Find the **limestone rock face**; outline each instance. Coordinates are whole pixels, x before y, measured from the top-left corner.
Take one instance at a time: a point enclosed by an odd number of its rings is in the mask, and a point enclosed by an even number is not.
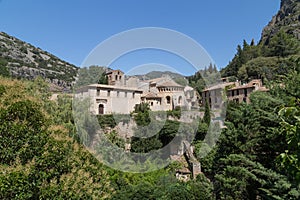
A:
[[[281,29],[282,29],[287,33],[292,34],[298,39],[300,39],[300,0],[281,0],[280,9],[278,12],[272,19],[267,26],[263,29],[260,43],[267,44],[268,44],[270,38],[274,35]]]
[[[55,56],[45,51],[30,44],[20,40],[3,32],[0,32],[0,60],[1,62],[5,61],[12,77],[18,78],[33,79],[38,76],[45,78],[52,85],[59,90],[69,89],[75,81],[79,68],[67,62],[62,60]]]

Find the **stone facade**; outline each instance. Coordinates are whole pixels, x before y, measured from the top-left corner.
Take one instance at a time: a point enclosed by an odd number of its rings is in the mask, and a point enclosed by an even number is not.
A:
[[[142,96],[142,102],[146,102],[149,103],[151,110],[155,111],[164,110],[172,110],[177,106],[181,107],[185,106],[186,97],[185,96],[184,91],[184,87],[180,85],[173,81],[167,81],[159,84],[152,82],[149,85],[149,91],[144,93]]]
[[[98,84],[94,84],[83,87],[77,90],[76,97],[86,98],[90,98],[91,102],[91,113],[96,114],[128,114],[134,110],[135,105],[144,102],[149,103],[151,111],[163,111],[172,110],[178,106],[189,110],[193,108],[198,108],[197,104],[198,100],[195,90],[192,88],[187,86],[185,87],[178,84],[169,77],[167,75],[160,78],[145,81],[141,81],[133,76],[126,80],[123,72],[119,70],[114,70],[107,73],[108,81],[108,85]]]
[[[124,73],[122,71],[118,70],[111,70],[113,71],[109,71],[106,75],[108,80],[108,85],[124,86],[125,84],[125,80]]]
[[[250,103],[250,99],[249,98],[250,94],[254,91],[267,91],[269,90],[262,85],[262,81],[258,79],[256,79],[251,81],[247,84],[239,85],[235,87],[231,88],[227,90],[227,96],[228,100],[235,101],[240,103],[243,102]]]
[[[220,84],[207,88],[203,91],[201,95],[202,97],[202,106],[203,106],[208,102],[212,110],[213,109],[217,109],[221,108],[226,98],[230,101],[235,101],[240,103],[243,102],[249,103],[250,101],[249,97],[252,92],[255,91],[268,91],[268,89],[262,85],[262,81],[258,79],[255,79],[246,84],[242,84],[238,82],[224,82]]]
[[[224,102],[226,94],[225,93],[225,88],[228,87],[233,87],[237,85],[237,82],[224,82],[226,83],[221,83],[205,89],[206,90],[203,90],[201,95],[202,97],[202,106],[205,106],[206,102],[210,105],[211,109],[221,109]]]
[[[99,84],[93,84],[81,88],[77,90],[75,97],[90,98],[91,103],[90,106],[90,112],[97,115],[100,114],[128,114],[134,110],[135,105],[140,103],[141,96],[143,91],[135,88],[131,88],[116,86],[107,85]]]

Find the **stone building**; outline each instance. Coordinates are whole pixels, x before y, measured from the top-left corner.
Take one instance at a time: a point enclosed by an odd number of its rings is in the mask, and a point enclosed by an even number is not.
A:
[[[239,103],[244,102],[249,103],[250,101],[249,97],[252,92],[255,91],[268,91],[268,89],[262,85],[262,81],[258,79],[255,79],[246,84],[236,86],[227,90],[227,96],[228,100],[239,102]]]
[[[114,114],[112,113],[121,114],[128,114],[134,110],[135,105],[140,103],[141,96],[143,91],[136,88],[131,88],[118,86],[98,84],[93,84],[81,88],[77,90],[75,97],[89,98],[91,102],[90,107],[90,112],[96,115],[101,114]]]
[[[168,76],[161,76],[163,77],[144,81],[142,81],[135,77],[131,77],[126,80],[123,72],[119,70],[114,70],[107,73],[108,85],[96,84],[89,85],[78,89],[75,96],[83,98],[90,98],[91,104],[90,109],[93,114],[111,114],[115,113],[122,114],[128,114],[134,110],[135,105],[144,102],[149,103],[151,111],[163,111],[172,110],[178,106],[187,110],[194,108],[198,108],[197,104],[198,100],[196,92],[193,88],[187,86],[185,87],[178,84]]]
[[[189,86],[186,86],[184,89],[185,99],[186,97],[186,103],[187,107],[191,109],[196,109],[196,111],[199,107],[199,101],[200,97],[198,93],[195,90],[195,89]]]
[[[235,82],[224,82],[210,87],[203,90],[201,95],[202,99],[202,103],[201,101],[202,106],[205,106],[206,102],[210,105],[211,109],[218,109],[222,108],[226,95],[225,90],[228,87],[233,87],[237,85],[239,83]]]
[[[108,85],[124,86],[125,84],[125,77],[123,72],[119,70],[112,70],[106,73],[106,74],[108,81]]]
[[[217,85],[207,88],[203,91],[201,95],[202,99],[202,106],[203,106],[208,102],[212,110],[213,109],[217,109],[221,108],[225,100],[228,99],[229,101],[244,102],[248,103],[250,102],[249,98],[250,94],[254,91],[268,91],[268,89],[262,85],[262,81],[257,79],[255,79],[246,84],[242,84],[239,82],[223,82]]]
[[[184,103],[186,102],[186,98],[184,92],[184,86],[182,86],[173,81],[168,80],[168,81],[158,84],[155,82],[150,82],[149,87],[149,92],[145,91],[142,96],[142,102],[146,102],[149,103],[151,111],[155,111],[164,110],[164,111],[169,110],[173,110],[175,107],[180,106],[178,107],[188,106]]]

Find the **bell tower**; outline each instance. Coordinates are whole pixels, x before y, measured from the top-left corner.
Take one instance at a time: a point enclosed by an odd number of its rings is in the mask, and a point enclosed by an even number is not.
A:
[[[125,86],[125,80],[124,73],[120,70],[113,70],[111,71],[106,74],[108,81],[108,85]]]

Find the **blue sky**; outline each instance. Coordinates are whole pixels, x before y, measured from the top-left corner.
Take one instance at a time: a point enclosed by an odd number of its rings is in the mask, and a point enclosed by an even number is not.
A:
[[[99,43],[116,34],[131,29],[145,27],[160,27],[174,30],[184,34],[198,42],[208,53],[219,68],[226,66],[235,54],[237,45],[245,39],[250,42],[252,38],[258,41],[263,28],[279,10],[280,0],[229,0],[223,1],[193,0],[189,1],[169,0],[72,0],[0,0],[0,30],[43,49],[73,64],[80,66],[88,55]],[[175,65],[175,69],[179,70],[185,66],[185,61],[166,54],[147,50],[149,51],[128,54],[127,59],[120,59],[114,63],[115,67],[127,71],[132,67],[150,63],[159,63],[163,65]],[[187,74],[193,72],[186,70]],[[94,63],[100,65],[101,63]]]

